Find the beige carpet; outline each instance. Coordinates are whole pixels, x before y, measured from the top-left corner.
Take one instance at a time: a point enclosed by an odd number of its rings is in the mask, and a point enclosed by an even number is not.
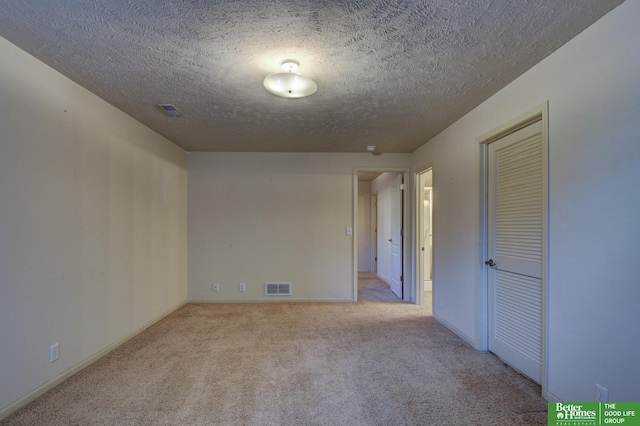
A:
[[[369,275],[361,278],[358,304],[340,303],[191,304],[185,306],[0,423],[6,425],[491,425],[546,424],[546,405],[538,386],[506,366],[491,354],[475,351],[434,320],[428,309],[399,301],[384,284]]]

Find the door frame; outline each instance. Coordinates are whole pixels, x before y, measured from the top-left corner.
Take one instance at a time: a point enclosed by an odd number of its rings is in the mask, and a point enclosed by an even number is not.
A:
[[[378,213],[377,211],[378,193],[374,194],[371,194],[371,202],[370,206],[371,212],[370,218],[371,222],[370,231],[370,258],[371,272],[377,272],[377,258],[378,254],[377,233],[377,217]]]
[[[420,175],[431,170],[432,174],[432,188],[434,188],[435,179],[433,175],[433,167],[431,163],[426,166],[422,167],[415,172],[414,189],[415,187],[415,219],[414,245],[415,261],[415,270],[414,274],[416,293],[416,304],[420,305],[424,305],[424,276],[423,265],[419,257],[422,256],[421,251],[421,242],[423,230],[421,226],[423,205],[419,204],[422,199],[420,184]],[[432,282],[434,281],[435,267],[433,263],[434,255],[433,248],[431,253],[432,263]],[[432,226],[432,240],[435,236],[434,230]],[[434,219],[432,215],[431,221],[433,225]]]
[[[551,399],[548,390],[548,361],[549,357],[548,344],[549,329],[548,318],[548,278],[549,260],[548,191],[549,164],[548,147],[548,100],[542,104],[530,110],[510,121],[480,136],[476,140],[479,144],[479,199],[478,244],[477,270],[478,284],[476,288],[477,296],[477,349],[487,351],[489,336],[489,295],[488,266],[484,263],[487,259],[489,248],[488,241],[488,152],[489,144],[534,122],[540,120],[542,127],[543,184],[542,259],[542,335],[541,380],[542,396],[546,399]]]
[[[410,168],[404,167],[354,167],[352,177],[352,191],[353,195],[352,202],[352,227],[353,231],[352,242],[352,300],[357,303],[358,295],[358,237],[357,233],[358,227],[358,172],[378,172],[382,173],[389,172],[399,173],[403,175],[404,187],[404,194],[412,190],[409,180]],[[411,253],[411,249],[413,234],[412,224],[408,216],[410,211],[409,204],[411,197],[403,196],[402,211],[402,221],[404,228],[404,235],[401,249],[402,255],[402,265],[403,281],[402,285],[403,295],[403,300],[415,303],[415,289],[413,283],[412,271],[408,254]]]

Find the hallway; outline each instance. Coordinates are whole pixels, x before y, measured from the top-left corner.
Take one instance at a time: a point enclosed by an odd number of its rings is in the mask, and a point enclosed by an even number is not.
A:
[[[403,303],[407,303],[396,296],[387,284],[378,278],[375,272],[358,272],[358,302],[364,302]],[[423,307],[428,315],[432,315],[432,292],[425,292],[425,302]]]

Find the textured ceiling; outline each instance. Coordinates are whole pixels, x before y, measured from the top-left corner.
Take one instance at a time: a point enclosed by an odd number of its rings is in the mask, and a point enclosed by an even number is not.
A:
[[[69,0],[3,0],[0,4],[0,35],[189,151],[364,152],[364,145],[375,144],[379,152],[412,152],[623,1],[619,0],[445,0],[411,1],[385,0],[247,1],[179,0],[168,2],[153,0],[97,0],[80,2]],[[299,73],[314,79],[319,87],[315,95],[301,99],[282,99],[268,93],[261,84],[266,75],[277,72],[285,58],[300,62]],[[156,104],[173,103],[184,116],[178,118],[166,117]]]

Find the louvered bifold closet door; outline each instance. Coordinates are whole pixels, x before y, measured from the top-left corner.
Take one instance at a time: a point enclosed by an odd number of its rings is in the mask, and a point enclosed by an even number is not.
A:
[[[495,264],[490,270],[489,276],[490,316],[490,350],[519,370],[539,383],[541,378],[542,344],[542,300],[543,212],[543,143],[541,122],[537,122],[489,144],[489,253]]]

